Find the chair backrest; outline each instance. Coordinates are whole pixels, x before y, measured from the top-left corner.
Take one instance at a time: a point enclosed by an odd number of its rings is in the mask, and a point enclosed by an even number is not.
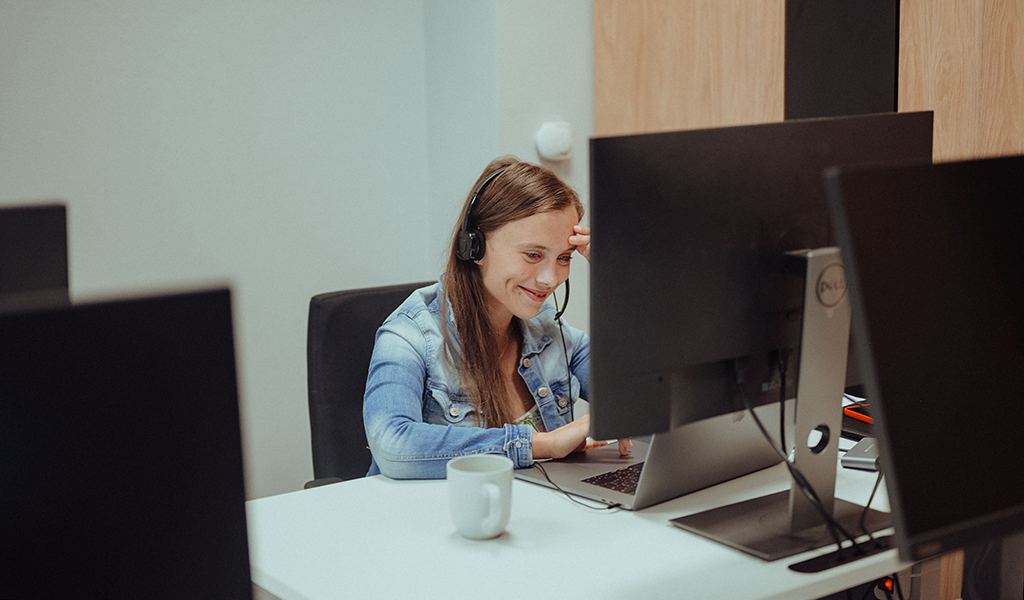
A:
[[[68,287],[67,211],[65,205],[58,203],[48,204],[0,207],[0,312],[69,306],[70,302]]]
[[[365,476],[371,462],[362,419],[362,403],[376,331],[387,317],[415,290],[430,285],[434,282],[421,282],[382,287],[333,292],[316,295],[310,300],[307,341],[307,377],[314,477],[319,480],[336,478],[346,480]]]

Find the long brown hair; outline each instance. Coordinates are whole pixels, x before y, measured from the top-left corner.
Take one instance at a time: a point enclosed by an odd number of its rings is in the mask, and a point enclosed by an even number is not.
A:
[[[461,260],[456,256],[457,236],[462,226],[463,216],[477,186],[498,169],[506,169],[481,191],[471,212],[470,223],[486,236],[505,224],[540,213],[561,210],[571,206],[582,219],[584,210],[578,194],[548,169],[510,157],[501,157],[493,161],[485,168],[467,196],[452,236],[442,292],[444,301],[452,307],[458,343],[453,342],[446,319],[442,329],[446,357],[457,370],[462,383],[488,427],[500,427],[518,417],[504,382],[499,353],[492,341],[502,337],[506,332],[493,331],[486,310],[486,297],[479,266],[472,260]],[[513,316],[513,327],[518,325]]]

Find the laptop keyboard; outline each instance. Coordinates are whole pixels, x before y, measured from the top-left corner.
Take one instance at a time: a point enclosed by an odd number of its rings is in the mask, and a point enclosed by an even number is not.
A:
[[[640,462],[621,469],[604,473],[582,480],[584,482],[629,495],[635,495],[636,490],[642,468],[644,463]]]

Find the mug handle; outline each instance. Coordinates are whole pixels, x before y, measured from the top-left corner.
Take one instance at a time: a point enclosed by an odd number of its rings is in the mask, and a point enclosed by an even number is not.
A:
[[[483,524],[483,529],[488,532],[492,532],[496,529],[500,522],[502,514],[501,499],[501,490],[496,484],[488,482],[484,484],[481,490],[481,494],[486,496],[488,500],[489,510],[488,515]]]

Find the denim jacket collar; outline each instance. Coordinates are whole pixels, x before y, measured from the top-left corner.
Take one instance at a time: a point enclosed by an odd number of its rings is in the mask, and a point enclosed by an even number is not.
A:
[[[546,318],[548,313],[553,312],[550,306],[545,304],[538,316],[533,319],[526,321],[520,319],[521,328],[523,335],[523,343],[522,354],[524,357],[531,356],[538,354],[546,348],[553,340],[550,336],[545,334],[541,326],[537,321],[541,318]]]

